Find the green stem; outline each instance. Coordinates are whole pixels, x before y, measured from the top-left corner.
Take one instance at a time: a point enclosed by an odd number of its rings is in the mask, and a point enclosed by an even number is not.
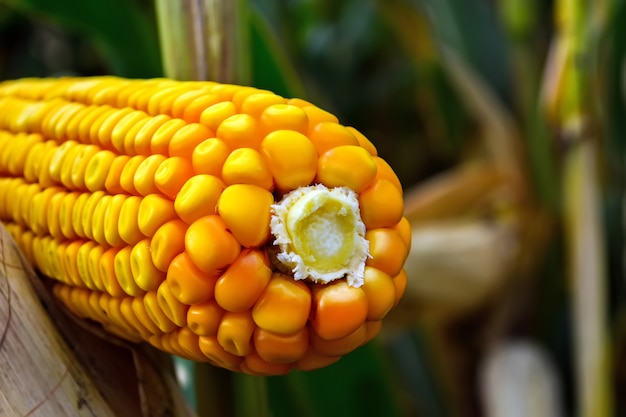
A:
[[[235,417],[270,417],[271,413],[269,407],[267,391],[267,379],[263,377],[252,376],[241,373],[236,373],[232,375],[232,380],[234,393],[233,404]]]
[[[592,104],[594,98],[593,77],[593,51],[597,50],[597,34],[601,31],[604,3],[584,0],[562,0],[558,5],[558,23],[560,31],[569,48],[571,66],[566,67],[562,75],[565,81],[559,116],[559,129],[562,137],[568,140],[568,147],[563,157],[563,199],[564,223],[568,246],[568,267],[572,288],[573,331],[578,405],[578,415],[582,417],[606,417],[612,415],[612,397],[607,314],[607,285],[605,240],[601,220],[599,178],[596,162],[597,156],[597,139],[599,133],[591,130],[597,117]]]
[[[250,77],[248,22],[247,0],[155,0],[157,13],[164,71],[167,77],[184,80],[209,80],[227,83],[248,84]]]

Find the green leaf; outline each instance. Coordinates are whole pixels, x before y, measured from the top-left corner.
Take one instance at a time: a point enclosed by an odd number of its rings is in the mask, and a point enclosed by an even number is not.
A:
[[[304,88],[291,62],[279,40],[277,34],[272,31],[266,20],[256,8],[250,6],[250,35],[252,70],[252,85],[258,88],[266,89],[285,97],[305,97]]]
[[[278,417],[290,417],[294,415],[309,417],[330,417],[334,416],[349,417],[374,416],[397,417],[401,416],[390,382],[392,379],[382,353],[375,343],[370,343],[344,356],[331,366],[314,371],[304,372],[294,372],[284,377],[273,377],[268,379],[273,416]],[[298,400],[296,414],[292,408],[282,403],[287,397]]]
[[[66,0],[60,1],[38,0],[5,0],[9,6],[15,7],[35,16],[49,19],[66,28],[92,38],[110,65],[110,73],[126,77],[135,78],[140,77],[144,78],[162,76],[157,36],[153,16],[140,8],[136,2],[124,0]]]

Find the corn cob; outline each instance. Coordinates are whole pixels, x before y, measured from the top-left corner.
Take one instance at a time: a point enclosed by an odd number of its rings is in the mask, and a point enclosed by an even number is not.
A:
[[[53,294],[76,316],[97,322],[111,333],[134,342],[146,341],[160,349],[182,357],[256,375],[273,375],[324,367],[372,339],[380,331],[382,318],[399,302],[408,280],[403,268],[410,244],[410,226],[404,217],[401,182],[368,139],[352,127],[341,126],[335,116],[303,100],[286,98],[255,88],[206,82],[182,82],[165,79],[129,80],[113,77],[28,79],[0,82],[0,218],[34,267],[54,281]]]

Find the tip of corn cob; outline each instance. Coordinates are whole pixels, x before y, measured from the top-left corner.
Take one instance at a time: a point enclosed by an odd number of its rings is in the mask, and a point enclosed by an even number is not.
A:
[[[295,280],[308,279],[315,282],[326,283],[345,277],[350,286],[359,287],[363,284],[363,276],[369,245],[364,236],[366,229],[359,212],[358,198],[355,192],[346,187],[338,187],[330,189],[321,184],[311,186],[301,187],[287,194],[279,203],[272,206],[273,213],[270,225],[272,233],[276,238],[274,242],[280,249],[276,259],[292,270]]]

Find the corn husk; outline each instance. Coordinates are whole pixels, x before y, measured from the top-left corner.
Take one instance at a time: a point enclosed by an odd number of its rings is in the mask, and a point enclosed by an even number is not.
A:
[[[73,319],[58,307],[44,283],[25,261],[9,234],[0,225],[0,415],[4,417],[41,416],[96,416],[100,417],[119,416],[160,416],[165,415],[186,417],[194,415],[187,405],[176,381],[169,359],[149,347],[124,345],[109,336],[101,337],[99,329]]]

